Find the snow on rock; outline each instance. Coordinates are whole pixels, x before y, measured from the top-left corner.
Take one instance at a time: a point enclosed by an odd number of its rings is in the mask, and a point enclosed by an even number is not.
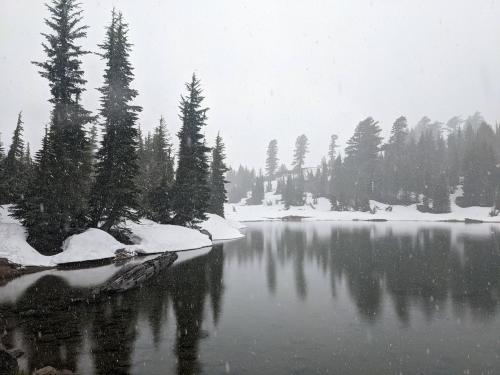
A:
[[[127,246],[119,242],[109,234],[99,229],[91,228],[80,234],[71,236],[64,241],[62,248],[62,252],[52,257],[53,263],[57,264],[95,260],[110,258],[114,258],[116,250],[126,248]]]
[[[133,223],[128,223],[127,226],[132,232],[132,240],[136,245],[136,251],[139,253],[155,253],[169,251],[176,251],[196,249],[213,245],[209,237],[196,230],[180,226],[158,224],[148,220],[142,220],[139,224]]]
[[[201,228],[207,231],[211,234],[213,240],[222,240],[237,239],[245,236],[238,230],[238,223],[228,221],[221,217],[217,215],[213,214],[206,214],[208,219],[200,224]]]
[[[42,255],[27,243],[25,230],[20,224],[14,223],[0,223],[0,258],[6,258],[9,262],[26,266],[51,266],[51,257],[45,256]]]

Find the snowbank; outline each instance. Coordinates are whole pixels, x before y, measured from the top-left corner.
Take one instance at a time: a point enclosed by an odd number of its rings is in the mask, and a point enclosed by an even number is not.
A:
[[[124,249],[132,253],[148,254],[169,251],[180,251],[198,249],[211,246],[212,242],[208,237],[196,230],[179,226],[158,224],[148,220],[144,220],[139,223],[127,223],[127,227],[132,231],[134,245],[124,245],[107,233],[98,229],[90,229],[80,234],[71,236],[63,243],[62,252],[53,256],[43,256],[26,242],[26,231],[17,220],[9,216],[8,206],[0,206],[0,258],[6,258],[12,263],[27,266],[41,266],[50,267],[60,264],[114,258],[117,250]],[[201,227],[211,233],[214,240],[223,240],[240,238],[244,235],[238,230],[246,226],[238,222],[231,220],[226,220],[216,215],[208,214],[208,220],[202,223]]]
[[[128,223],[127,226],[132,232],[132,240],[136,245],[136,251],[139,253],[155,253],[169,251],[178,251],[196,249],[213,245],[212,241],[205,235],[196,230],[179,226],[158,224],[148,220],[144,220],[139,223]]]
[[[200,224],[201,228],[207,231],[211,234],[213,240],[224,240],[237,239],[245,236],[238,230],[241,225],[240,223],[233,221],[229,221],[217,215],[213,214],[207,214],[207,220]]]
[[[64,241],[61,253],[52,256],[52,260],[54,264],[58,264],[76,262],[113,258],[116,250],[126,248],[127,246],[119,242],[109,234],[99,229],[91,228],[80,234],[71,236]]]
[[[500,216],[493,217],[489,216],[490,207],[475,207],[461,208],[455,204],[455,197],[462,192],[458,191],[450,196],[451,206],[451,212],[444,214],[423,213],[418,211],[415,204],[407,206],[397,205],[392,205],[390,210],[385,211],[390,205],[370,200],[370,208],[376,208],[376,213],[351,211],[330,211],[330,201],[325,198],[320,198],[313,202],[312,197],[308,195],[304,206],[296,207],[292,206],[287,210],[282,203],[275,199],[266,198],[266,204],[260,205],[226,204],[225,209],[225,216],[229,219],[243,222],[280,220],[290,217],[302,217],[303,220],[312,221],[316,220],[339,221],[365,220],[369,221],[376,220],[399,221],[427,221],[431,222],[446,221],[456,221],[463,222],[467,219],[477,220],[487,222],[500,222]]]
[[[21,265],[30,266],[52,266],[51,257],[43,256],[26,242],[26,234],[24,229],[19,223],[0,223],[0,258],[6,258],[9,262]]]

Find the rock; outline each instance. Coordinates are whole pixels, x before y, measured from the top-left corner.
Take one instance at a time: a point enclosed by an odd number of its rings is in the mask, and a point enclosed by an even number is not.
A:
[[[199,229],[199,233],[200,232],[203,234],[207,235],[211,241],[213,240],[212,236],[210,232],[204,229]]]
[[[129,251],[124,248],[123,248],[115,251],[115,261],[119,261],[128,259],[134,256],[134,253]]]
[[[136,265],[125,266],[115,275],[102,285],[92,290],[92,295],[97,296],[104,293],[119,293],[139,286],[147,280],[156,275],[163,269],[169,267],[178,257],[175,252],[167,252],[155,258]]]
[[[50,366],[47,366],[35,371],[34,374],[35,375],[60,375],[60,372],[54,368]]]
[[[464,222],[467,224],[479,224],[483,223],[483,221],[474,219],[466,218],[465,218]]]
[[[0,375],[13,375],[17,374],[18,369],[18,365],[17,361],[11,354],[6,351],[2,349],[0,349]]]

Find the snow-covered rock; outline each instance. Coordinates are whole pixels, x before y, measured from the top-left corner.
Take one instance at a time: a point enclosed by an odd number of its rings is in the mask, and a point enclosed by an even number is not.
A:
[[[58,264],[74,262],[78,262],[111,258],[115,257],[115,251],[126,248],[126,245],[122,244],[109,234],[99,229],[91,228],[80,234],[71,236],[64,241],[62,248],[62,252],[52,257],[53,264]]]
[[[211,234],[213,240],[224,240],[237,239],[245,236],[238,230],[238,223],[233,221],[229,221],[217,215],[213,214],[207,214],[207,220],[201,223],[200,226],[203,229],[207,231]]]
[[[196,230],[180,226],[158,224],[148,220],[144,220],[139,223],[128,223],[127,226],[132,232],[132,240],[136,245],[136,251],[139,253],[155,253],[169,251],[176,251],[196,249],[213,245],[209,237]]]

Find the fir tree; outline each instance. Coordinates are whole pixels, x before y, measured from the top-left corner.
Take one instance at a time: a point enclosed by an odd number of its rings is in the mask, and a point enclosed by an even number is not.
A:
[[[44,20],[53,33],[43,34],[46,40],[43,47],[47,57],[47,61],[34,63],[40,70],[40,74],[49,81],[52,109],[50,127],[46,139],[44,172],[48,175],[35,174],[34,182],[25,195],[27,202],[17,205],[13,210],[14,215],[27,227],[29,242],[41,251],[50,252],[58,251],[63,239],[86,229],[88,219],[88,193],[91,168],[88,157],[89,144],[83,127],[92,121],[90,114],[78,103],[85,83],[81,66],[81,57],[86,54],[76,42],[86,36],[86,26],[80,26],[82,12],[76,0],[54,0],[47,6],[51,18]],[[47,184],[41,189],[42,184]]]
[[[307,136],[303,134],[298,137],[297,138],[295,143],[294,158],[293,162],[294,170],[296,171],[300,171],[303,167],[305,162],[305,158],[308,151],[308,147],[309,145]]]
[[[7,194],[6,189],[7,187],[5,183],[4,172],[4,165],[5,153],[4,149],[3,144],[0,136],[0,204],[3,204],[3,202],[7,202]]]
[[[227,182],[225,179],[225,175],[228,170],[227,166],[225,164],[225,146],[219,133],[216,138],[215,145],[212,152],[212,157],[210,173],[210,199],[208,212],[224,217],[224,203],[227,202],[227,192],[225,186]]]
[[[151,154],[151,159],[147,167],[152,176],[148,193],[148,202],[147,206],[148,217],[153,220],[160,223],[165,224],[171,220],[172,213],[171,202],[171,189],[174,182],[174,162],[172,154],[172,146],[164,118],[161,116],[159,124],[155,129],[151,143],[152,147]]]
[[[91,160],[91,164],[95,164],[96,160],[97,152],[99,148],[98,139],[98,130],[96,125],[92,125],[89,132],[88,136],[89,142],[89,148]]]
[[[200,130],[205,126],[207,108],[202,107],[203,98],[200,83],[194,73],[191,82],[186,84],[187,96],[182,96],[180,106],[182,126],[178,134],[179,140],[178,165],[173,190],[172,205],[175,215],[173,219],[174,223],[182,225],[194,225],[206,219],[205,213],[207,212],[210,193],[208,182],[209,169],[207,155],[210,149],[204,145],[204,137]]]
[[[269,144],[267,149],[266,168],[266,177],[267,175],[269,181],[271,181],[275,176],[278,166],[278,156],[277,158],[278,148],[277,141],[278,140],[274,139],[269,142]]]
[[[25,165],[25,154],[23,136],[23,128],[22,113],[19,112],[16,127],[13,134],[11,145],[3,163],[3,175],[0,176],[5,187],[5,201],[2,203],[14,203],[23,195],[27,188],[26,184]]]
[[[98,90],[101,92],[101,108],[100,112],[103,119],[103,137],[100,149],[97,154],[96,173],[95,183],[92,190],[91,203],[92,226],[99,226],[103,230],[108,231],[125,220],[138,220],[137,211],[138,207],[137,196],[138,192],[135,182],[136,175],[138,171],[137,159],[138,133],[135,123],[137,119],[137,113],[141,111],[140,107],[131,104],[138,92],[130,87],[133,80],[133,69],[129,61],[130,46],[127,35],[128,28],[124,21],[121,13],[116,14],[113,9],[111,23],[107,30],[105,42],[100,46],[103,51],[102,57],[106,60],[106,67],[104,75],[104,86]]]
[[[402,202],[407,203],[409,186],[408,163],[409,163],[406,144],[407,144],[408,129],[406,117],[400,116],[394,123],[391,130],[391,135],[389,141],[384,147],[385,154],[384,157],[384,180],[385,190],[383,195],[386,201],[392,204]]]
[[[448,213],[451,211],[450,207],[450,203],[449,190],[446,177],[444,173],[441,173],[433,187],[432,200],[433,204],[432,211],[434,213]]]
[[[338,137],[336,134],[332,134],[330,140],[328,155],[328,165],[331,169],[332,168],[335,162],[337,153],[336,152],[336,148],[338,148],[337,141]]]
[[[380,181],[380,168],[378,155],[380,150],[380,144],[382,139],[379,135],[381,130],[377,123],[370,116],[368,118],[360,122],[356,128],[354,134],[349,140],[345,151],[347,155],[345,161],[347,170],[353,182],[354,202],[354,208],[366,211],[370,209],[369,204],[369,199],[377,198],[378,184]]]
[[[55,239],[59,238],[60,234],[56,219],[58,218],[51,209],[50,203],[46,200],[51,194],[50,190],[53,183],[53,177],[51,173],[51,160],[55,156],[51,155],[52,150],[49,143],[50,136],[48,127],[46,127],[40,150],[36,153],[33,173],[35,177],[28,181],[27,198],[19,200],[12,213],[18,218],[22,212],[23,224],[30,229],[28,233],[28,240],[35,248],[40,249],[46,253],[52,253],[57,250],[49,247],[48,244],[53,244]]]
[[[265,197],[264,182],[264,178],[261,173],[257,178],[256,178],[251,191],[251,197],[246,201],[250,205],[260,205],[262,204]]]

